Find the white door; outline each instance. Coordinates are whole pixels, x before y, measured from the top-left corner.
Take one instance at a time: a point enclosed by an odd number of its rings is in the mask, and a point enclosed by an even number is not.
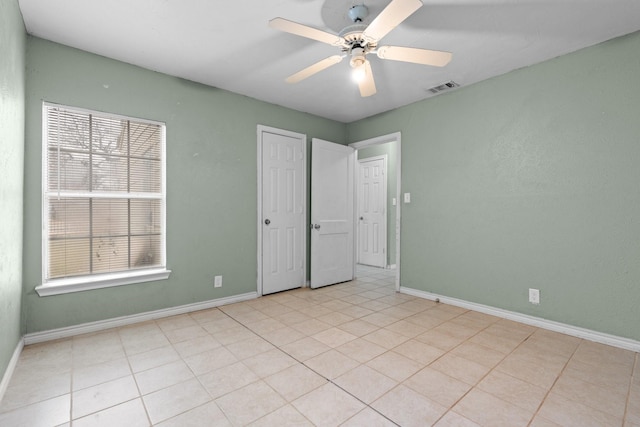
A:
[[[311,167],[311,273],[310,284],[312,288],[352,280],[354,271],[354,197],[354,148],[314,138],[312,142]]]
[[[261,257],[258,262],[262,281],[262,295],[300,287],[304,284],[306,274],[305,265],[306,228],[305,223],[306,183],[305,168],[306,136],[264,127],[259,127],[259,144],[261,144],[261,197],[259,221],[260,221]]]
[[[378,156],[369,158],[358,161],[359,166],[357,199],[358,213],[358,263],[382,268],[386,267],[386,236],[387,232],[386,207],[386,156]]]

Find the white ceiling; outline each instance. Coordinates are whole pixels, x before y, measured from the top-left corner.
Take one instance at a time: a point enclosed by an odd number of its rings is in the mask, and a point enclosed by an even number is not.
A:
[[[347,23],[346,12],[353,4],[364,3],[372,10],[368,22],[391,0],[252,0],[248,1],[196,0],[118,0],[98,1],[76,0],[19,0],[28,33],[39,37],[160,72],[213,86],[261,100],[347,123],[433,96],[427,89],[452,80],[464,86],[555,57],[622,35],[640,30],[640,0],[423,0],[424,6],[384,38],[381,44],[415,47],[453,52],[453,59],[444,69],[381,59],[369,54],[378,93],[368,98],[360,98],[357,85],[351,80],[348,61],[344,61],[297,84],[284,83],[286,77],[324,58],[339,53],[338,48],[268,28],[269,19],[280,17],[336,33]]]

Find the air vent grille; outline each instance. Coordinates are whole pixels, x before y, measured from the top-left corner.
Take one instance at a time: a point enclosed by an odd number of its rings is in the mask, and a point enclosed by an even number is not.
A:
[[[454,81],[450,81],[448,82],[431,88],[427,90],[434,94],[435,94],[448,90],[461,86],[459,84]]]

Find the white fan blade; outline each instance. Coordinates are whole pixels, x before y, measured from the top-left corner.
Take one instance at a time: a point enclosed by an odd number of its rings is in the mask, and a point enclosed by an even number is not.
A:
[[[364,65],[362,65],[365,69],[365,74],[363,79],[359,83],[359,87],[360,93],[362,97],[367,97],[376,94],[376,88],[374,79],[371,67],[369,61],[366,61]]]
[[[341,46],[346,42],[342,37],[311,27],[291,21],[281,18],[275,18],[269,21],[269,26],[275,29],[322,42],[330,45]]]
[[[409,62],[419,64],[442,67],[448,64],[452,58],[452,54],[448,52],[395,46],[382,46],[377,49],[377,56],[382,59],[387,59],[391,60]]]
[[[342,61],[343,56],[339,55],[335,55],[330,57],[329,57],[322,60],[286,78],[286,83],[296,83],[309,77],[325,69]]]
[[[363,35],[367,40],[377,42],[412,14],[423,5],[422,0],[392,0],[390,4],[378,15],[364,31]]]

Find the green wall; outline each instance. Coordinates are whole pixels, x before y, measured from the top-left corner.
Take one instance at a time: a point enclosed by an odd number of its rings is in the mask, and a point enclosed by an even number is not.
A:
[[[341,143],[345,143],[346,125],[273,105],[221,90],[168,76],[29,36],[27,43],[26,145],[25,154],[25,253],[24,270],[25,314],[29,333],[256,291],[257,137],[256,128],[259,123]],[[168,280],[40,298],[33,289],[41,282],[41,106],[43,100],[74,106],[167,122],[167,261],[172,273]],[[213,275],[223,275],[223,288],[213,289]]]
[[[396,193],[397,189],[397,174],[396,170],[397,158],[397,141],[370,146],[358,150],[358,158],[359,160],[377,156],[387,155],[387,248],[387,266],[395,264],[396,254],[396,235],[395,231],[396,215],[396,206],[393,206],[392,199],[397,197]]]
[[[403,286],[484,304],[616,335],[640,341],[640,105],[640,32],[414,104],[349,125],[348,132],[350,142],[402,130],[402,191],[411,193],[411,203],[402,205],[401,274]],[[536,306],[528,303],[528,287],[541,289],[541,304]]]
[[[25,53],[26,35],[17,0],[2,0],[0,6],[0,220],[0,379],[2,379],[13,353],[22,335],[21,319],[22,281],[22,239],[23,217],[23,179],[24,131]]]

